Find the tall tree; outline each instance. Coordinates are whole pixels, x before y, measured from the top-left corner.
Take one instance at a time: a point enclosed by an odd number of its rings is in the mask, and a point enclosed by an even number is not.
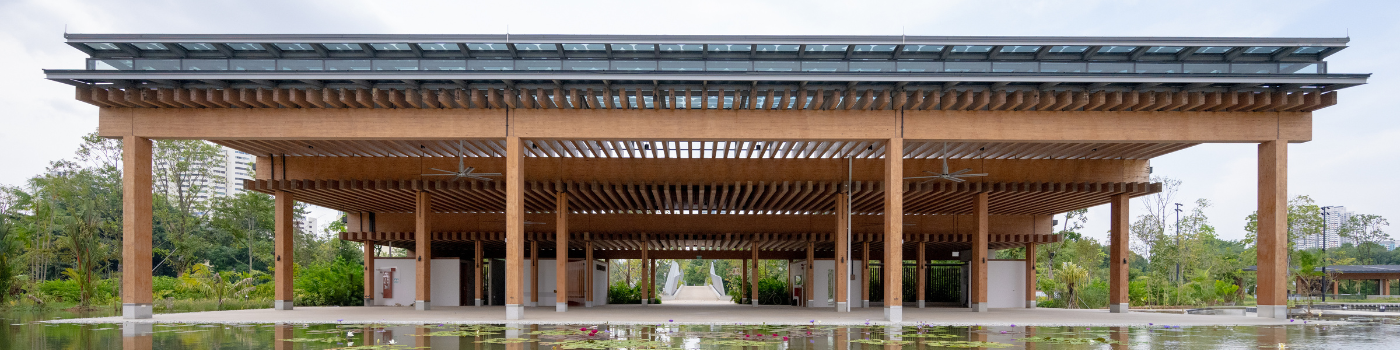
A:
[[[157,266],[168,263],[177,271],[185,271],[198,261],[197,250],[208,244],[198,233],[204,228],[209,199],[213,194],[213,186],[225,184],[214,180],[211,166],[222,163],[222,152],[218,146],[201,140],[159,140],[153,149],[153,188],[158,195],[154,198],[156,202],[155,219],[165,237],[164,241],[169,245],[168,252]]]

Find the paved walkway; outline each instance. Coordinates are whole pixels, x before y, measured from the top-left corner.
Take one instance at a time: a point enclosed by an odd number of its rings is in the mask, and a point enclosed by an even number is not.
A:
[[[510,323],[543,324],[658,324],[671,322],[686,324],[733,324],[737,323],[806,324],[814,320],[824,324],[883,324],[883,310],[879,308],[858,308],[849,313],[836,313],[830,308],[811,309],[786,306],[694,305],[612,305],[589,308],[575,307],[564,313],[555,312],[553,307],[526,308],[525,319]],[[265,309],[167,314],[157,314],[154,318],[135,322],[174,323],[339,323],[427,324],[438,323],[506,323],[504,306],[474,307],[437,307],[429,311],[417,311],[410,307],[379,307],[298,307],[290,311]],[[984,313],[976,313],[960,308],[931,308],[921,309],[905,307],[903,324],[980,325],[1145,326],[1150,324],[1189,326],[1222,325],[1264,325],[1289,324],[1288,320],[1277,320],[1248,316],[1215,316],[1168,314],[1144,312],[1113,314],[1103,310],[1027,309],[994,309]],[[125,321],[118,317],[107,317],[50,321],[66,323],[116,323]]]
[[[663,300],[663,305],[711,305],[715,306],[728,305],[736,305],[727,297],[721,298],[710,286],[682,286],[678,290],[673,299]]]

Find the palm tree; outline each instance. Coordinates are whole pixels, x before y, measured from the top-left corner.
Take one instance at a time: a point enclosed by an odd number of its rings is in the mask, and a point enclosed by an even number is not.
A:
[[[195,265],[190,273],[186,273],[181,279],[187,286],[199,291],[207,297],[214,298],[218,302],[218,306],[221,310],[224,300],[231,298],[240,298],[253,291],[256,287],[252,285],[255,280],[250,272],[247,277],[232,283],[218,272],[213,272],[209,264],[205,263]]]
[[[1085,269],[1071,262],[1064,262],[1058,270],[1054,279],[1066,287],[1067,308],[1078,308],[1078,296],[1076,292],[1076,287],[1090,282],[1089,272]]]

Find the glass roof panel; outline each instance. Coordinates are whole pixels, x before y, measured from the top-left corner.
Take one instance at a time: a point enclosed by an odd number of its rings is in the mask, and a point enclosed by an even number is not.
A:
[[[945,46],[940,45],[906,45],[903,50],[906,52],[941,52]]]
[[[1245,54],[1269,54],[1274,52],[1280,49],[1280,47],[1251,47],[1246,49],[1245,50]]]
[[[562,44],[564,51],[606,51],[606,44]]]
[[[516,49],[522,51],[557,51],[557,45],[550,43],[526,43],[524,44],[515,44]]]
[[[1137,48],[1133,46],[1105,46],[1101,47],[1097,53],[1104,54],[1124,54],[1132,51]]]
[[[351,43],[329,43],[325,44],[321,44],[327,49],[333,51],[357,51],[362,50],[361,44]]]
[[[426,51],[453,51],[458,50],[457,44],[453,43],[418,43],[420,48]]]
[[[838,51],[845,51],[849,45],[807,45],[805,50],[810,52],[815,51],[829,52]]]
[[[697,52],[703,50],[703,45],[695,44],[660,44],[660,51],[665,52]]]
[[[115,44],[111,43],[84,43],[84,45],[96,50],[120,50]]]
[[[218,49],[212,44],[210,43],[180,43],[179,45],[187,50],[194,51],[214,51]]]
[[[278,49],[289,51],[313,51],[314,49],[310,44],[302,43],[278,43],[274,44]]]
[[[228,43],[227,45],[232,49],[238,51],[259,51],[264,50],[262,44],[252,43]]]
[[[158,43],[132,43],[132,45],[142,50],[169,50],[164,44]]]
[[[999,52],[1006,53],[1033,53],[1039,50],[1041,46],[1004,46]]]
[[[508,51],[509,49],[506,44],[496,43],[469,43],[467,45],[469,50],[478,51]]]
[[[1147,53],[1160,54],[1169,54],[1178,52],[1184,49],[1184,47],[1162,46],[1158,46],[1154,47],[1149,47],[1146,51]]]
[[[618,51],[652,51],[656,48],[654,44],[611,44],[613,50]]]
[[[1088,46],[1052,46],[1049,50],[1049,52],[1054,53],[1081,53],[1085,52],[1088,48]]]
[[[986,53],[991,51],[992,46],[968,46],[964,45],[962,46],[954,46],[951,48],[952,52],[957,53]]]
[[[853,50],[857,52],[893,52],[896,46],[897,45],[855,45]]]
[[[709,44],[709,51],[716,52],[746,52],[752,50],[752,45],[746,44]]]
[[[1229,51],[1233,47],[1202,47],[1195,53],[1208,54],[1221,54]]]
[[[373,49],[381,51],[408,51],[412,49],[407,43],[375,43],[370,45]]]
[[[1316,54],[1326,50],[1326,47],[1301,47],[1293,53],[1298,54]]]
[[[755,50],[758,52],[795,52],[799,50],[800,45],[757,45]]]

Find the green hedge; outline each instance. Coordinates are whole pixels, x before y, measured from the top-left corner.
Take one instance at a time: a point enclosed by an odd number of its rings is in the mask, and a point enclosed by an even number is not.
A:
[[[608,304],[641,304],[641,286],[630,286],[623,282],[619,281],[609,286],[608,291]],[[650,304],[659,304],[662,302],[656,297],[654,292],[653,297],[650,301]]]
[[[772,277],[766,277],[759,280],[758,300],[760,305],[790,305],[792,298],[786,280]],[[747,299],[750,295],[751,286],[746,283],[737,288],[727,288],[727,291],[733,302],[741,304],[743,299]]]
[[[358,261],[351,261],[342,257],[330,262],[317,263],[296,269],[294,282],[295,296],[295,305],[314,306],[354,306],[363,305],[364,299],[363,264]]]

